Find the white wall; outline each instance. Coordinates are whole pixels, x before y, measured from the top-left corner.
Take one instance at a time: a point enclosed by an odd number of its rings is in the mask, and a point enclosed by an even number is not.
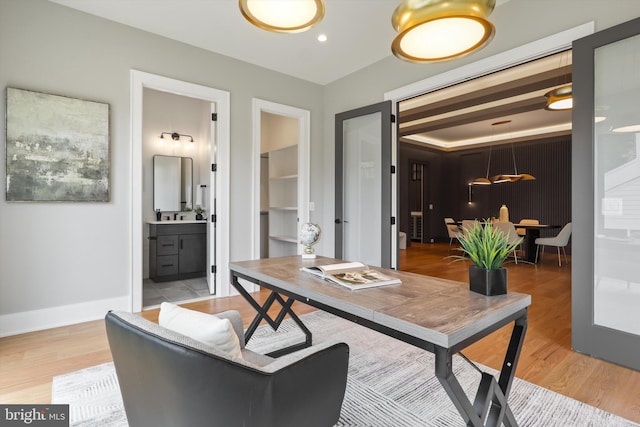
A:
[[[43,0],[0,0],[0,86],[3,90],[0,117],[5,117],[4,88],[8,86],[110,103],[111,200],[107,203],[7,203],[3,196],[0,200],[0,335],[4,335],[103,317],[108,308],[128,308],[130,302],[131,240],[131,208],[130,70],[135,69],[231,92],[231,182],[230,231],[231,237],[230,260],[250,259],[250,197],[253,179],[249,167],[252,148],[251,130],[252,98],[256,97],[312,111],[312,123],[322,123],[322,87],[89,15]],[[0,119],[0,157],[5,158],[5,121]],[[322,141],[321,126],[312,126],[312,141]],[[5,161],[0,163],[0,176],[5,177]],[[322,170],[322,165],[314,164],[311,169]]]

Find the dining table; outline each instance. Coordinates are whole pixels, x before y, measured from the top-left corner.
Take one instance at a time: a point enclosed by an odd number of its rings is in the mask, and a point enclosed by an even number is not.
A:
[[[536,263],[536,245],[535,240],[540,237],[541,230],[562,228],[560,225],[550,224],[526,224],[514,223],[514,227],[525,229],[525,234],[522,246],[524,253],[523,260],[532,263]],[[462,221],[457,221],[458,227],[462,227]],[[478,222],[482,224],[484,222],[480,221]]]

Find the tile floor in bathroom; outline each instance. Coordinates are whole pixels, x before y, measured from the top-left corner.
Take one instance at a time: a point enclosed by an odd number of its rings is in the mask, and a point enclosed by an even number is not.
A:
[[[203,298],[210,297],[210,295],[206,279],[205,277],[177,281],[163,282],[155,282],[150,279],[143,279],[143,307],[148,308],[160,305],[163,302],[172,302],[174,303]]]

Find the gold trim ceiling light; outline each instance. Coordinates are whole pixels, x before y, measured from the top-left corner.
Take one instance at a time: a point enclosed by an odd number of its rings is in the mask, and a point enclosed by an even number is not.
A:
[[[239,5],[242,15],[252,24],[262,29],[275,32],[293,33],[305,31],[319,22],[324,17],[324,5],[322,0],[239,0]]]
[[[557,88],[550,91],[545,94],[545,97],[547,97],[547,103],[545,107],[546,110],[558,111],[563,110],[568,110],[572,109],[572,84],[568,84]]]
[[[427,62],[447,60],[459,57],[481,48],[490,42],[495,32],[493,24],[487,19],[495,7],[495,0],[403,0],[395,10],[392,16],[392,24],[395,30],[399,33],[392,43],[392,52],[398,58],[412,62]]]

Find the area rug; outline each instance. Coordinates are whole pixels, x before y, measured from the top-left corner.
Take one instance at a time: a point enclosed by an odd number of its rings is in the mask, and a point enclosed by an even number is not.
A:
[[[302,316],[303,321],[312,332],[315,343],[330,340],[345,341],[350,347],[349,371],[346,393],[338,426],[371,427],[431,426],[436,427],[464,426],[465,424],[434,374],[434,356],[430,353],[324,312],[315,312]],[[127,427],[127,423],[113,364],[107,363],[53,378],[52,403],[70,404],[71,426]],[[544,427],[640,427],[640,425],[551,391],[516,378],[513,384],[509,402],[520,426]],[[260,327],[248,345],[253,351],[266,352],[298,341],[302,336],[293,322],[285,321],[276,333],[267,326]],[[479,372],[457,355],[454,359],[454,373],[469,396],[474,396],[480,379]],[[479,366],[483,370],[494,373],[490,368]]]

